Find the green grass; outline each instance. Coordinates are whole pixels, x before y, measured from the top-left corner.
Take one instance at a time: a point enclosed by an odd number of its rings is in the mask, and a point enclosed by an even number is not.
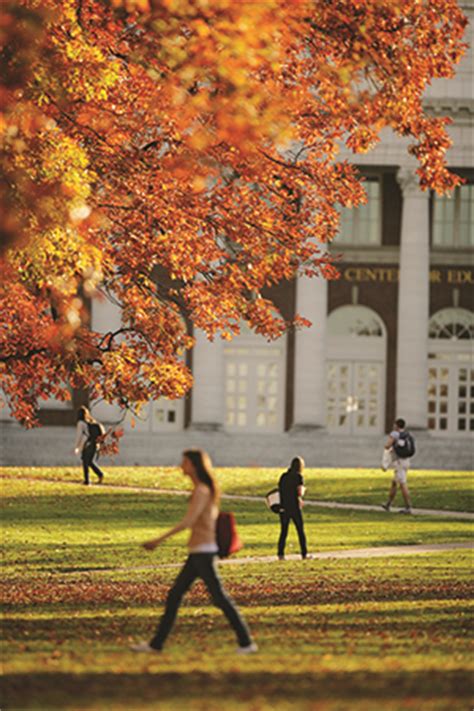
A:
[[[472,649],[470,634],[471,561],[465,552],[418,558],[416,567],[409,558],[363,561],[288,563],[223,569],[222,573],[226,586],[242,610],[260,646],[260,654],[246,659],[234,657],[234,640],[219,611],[209,607],[203,587],[196,585],[189,595],[164,653],[156,657],[136,657],[126,648],[134,640],[148,637],[155,625],[172,572],[157,576],[156,572],[139,579],[110,579],[103,575],[93,579],[51,580],[36,585],[35,596],[11,590],[4,631],[5,643],[4,667],[7,708],[68,709],[290,709],[289,698],[297,708],[331,711],[346,709],[408,709],[425,710],[470,708]]]
[[[50,570],[61,572],[122,566],[139,567],[169,563],[180,559],[188,534],[184,532],[168,541],[154,553],[143,551],[140,543],[166,530],[183,515],[186,507],[186,497],[110,489],[105,486],[88,488],[59,483],[10,480],[3,485],[3,574],[37,575]],[[310,551],[321,551],[389,545],[469,541],[472,526],[468,521],[429,517],[404,517],[383,512],[361,512],[307,507],[305,511],[305,527]],[[245,546],[239,555],[275,555],[280,520],[261,502],[233,501],[231,506],[244,537]],[[290,530],[287,552],[298,552],[295,532]]]
[[[140,711],[156,709],[228,710],[379,711],[459,711],[472,707],[472,641],[469,623],[472,610],[472,555],[466,550],[426,555],[364,559],[295,561],[221,566],[221,576],[259,642],[260,654],[245,659],[234,655],[234,638],[219,610],[211,607],[202,584],[195,585],[186,599],[165,652],[159,656],[136,656],[127,649],[131,642],[151,635],[176,569],[165,565],[185,559],[185,533],[149,554],[139,544],[177,520],[186,504],[184,497],[95,487],[85,488],[61,483],[62,470],[57,483],[11,480],[3,481],[3,574],[0,588],[4,604],[4,697],[0,708],[84,711]],[[306,529],[312,551],[409,543],[468,541],[470,525],[462,520],[389,516],[385,514],[309,509],[305,512]],[[246,546],[240,555],[274,554],[279,521],[258,502],[231,502]],[[290,531],[289,550],[297,551],[295,532]],[[131,471],[132,480],[143,473]]]
[[[345,503],[378,504],[386,499],[393,473],[374,469],[338,469],[322,468],[305,470],[304,474],[307,487],[307,498],[325,501],[336,501]],[[474,512],[474,481],[471,471],[447,471],[413,470],[409,472],[409,486],[415,507]],[[158,488],[185,490],[190,487],[188,481],[177,468],[165,467],[105,467],[107,483]],[[276,485],[282,470],[267,468],[233,468],[215,469],[223,493],[263,496]],[[82,474],[80,468],[48,468],[6,467],[0,469],[0,476],[24,476],[36,478],[51,478],[63,481],[82,481]],[[96,475],[91,474],[92,482]],[[396,503],[402,503],[400,497]]]

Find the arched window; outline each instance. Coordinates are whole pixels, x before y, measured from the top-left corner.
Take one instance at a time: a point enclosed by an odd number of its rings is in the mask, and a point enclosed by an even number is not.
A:
[[[462,339],[467,340],[474,338],[474,314],[466,309],[452,308],[446,308],[439,311],[430,318],[429,325],[429,338],[456,340]]]
[[[330,314],[328,321],[328,332],[330,336],[364,336],[383,337],[385,333],[385,328],[381,319],[374,311],[367,307],[358,305],[347,305],[337,309]]]

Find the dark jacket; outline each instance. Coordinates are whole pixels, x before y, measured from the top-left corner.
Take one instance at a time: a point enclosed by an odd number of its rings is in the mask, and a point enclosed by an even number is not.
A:
[[[303,486],[304,484],[303,476],[299,473],[293,473],[288,470],[281,476],[279,481],[280,501],[281,506],[285,511],[292,512],[299,510],[298,487]]]

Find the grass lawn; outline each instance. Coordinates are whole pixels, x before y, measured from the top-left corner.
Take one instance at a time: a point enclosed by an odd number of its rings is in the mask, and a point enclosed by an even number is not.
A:
[[[245,616],[261,649],[259,654],[245,658],[234,655],[235,639],[219,611],[211,607],[202,584],[195,585],[184,604],[166,650],[161,655],[137,656],[127,650],[130,642],[149,636],[162,609],[167,590],[177,570],[165,565],[184,560],[186,533],[171,540],[153,553],[144,552],[138,544],[176,521],[187,503],[181,497],[95,487],[74,487],[60,482],[74,470],[40,470],[40,477],[55,474],[56,482],[3,480],[3,575],[0,585],[4,606],[4,669],[2,709],[42,709],[141,711],[145,709],[224,709],[336,711],[459,711],[472,708],[472,646],[469,626],[472,594],[472,556],[467,550],[394,558],[295,561],[222,566],[220,575]],[[462,520],[388,516],[384,514],[307,509],[305,519],[310,548],[315,551],[410,543],[469,541],[470,524]],[[246,548],[238,555],[274,554],[278,520],[261,503],[231,502]],[[296,551],[296,534],[291,530],[288,551]],[[432,490],[426,489],[427,498],[435,495],[436,478],[431,477]],[[129,480],[142,476],[142,471],[129,470]]]
[[[319,469],[306,469],[304,473],[308,499],[364,504],[379,504],[386,499],[392,476],[392,471],[385,472],[375,469],[345,469],[323,468]],[[408,479],[414,507],[474,512],[474,480],[471,471],[410,470]],[[107,483],[182,490],[189,487],[188,481],[177,468],[165,467],[108,467],[104,465]],[[222,493],[263,496],[276,485],[282,470],[269,468],[233,468],[215,469]],[[63,481],[82,481],[82,473],[79,467],[34,467],[0,467],[0,476],[23,476],[41,479],[53,479]],[[394,503],[402,505],[401,494]],[[95,481],[95,476],[91,471],[91,481]]]

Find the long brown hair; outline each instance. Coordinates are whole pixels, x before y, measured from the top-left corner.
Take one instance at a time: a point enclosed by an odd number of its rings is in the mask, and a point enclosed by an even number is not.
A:
[[[214,502],[218,503],[219,497],[219,490],[214,476],[212,470],[212,463],[208,453],[200,449],[188,449],[183,452],[183,457],[185,457],[192,463],[199,481],[203,483],[210,488]]]
[[[78,411],[77,417],[77,421],[85,421],[86,423],[90,423],[94,422],[94,419],[91,414],[88,408],[84,406],[81,406]]]

